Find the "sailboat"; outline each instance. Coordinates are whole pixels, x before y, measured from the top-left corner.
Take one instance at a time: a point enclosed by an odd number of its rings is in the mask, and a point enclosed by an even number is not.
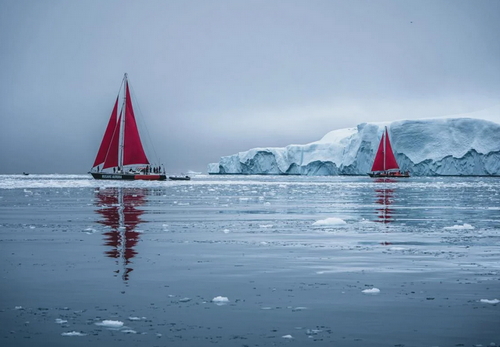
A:
[[[401,172],[393,152],[392,149],[388,134],[387,127],[385,127],[374,161],[371,172],[367,174],[371,177],[409,177],[409,171]]]
[[[160,166],[152,167],[144,151],[136,122],[129,89],[128,77],[125,73],[120,90],[124,85],[124,96],[121,111],[118,118],[118,105],[120,94],[119,92],[98,152],[91,171],[90,172],[94,179],[123,180],[166,180],[166,175],[161,172]]]

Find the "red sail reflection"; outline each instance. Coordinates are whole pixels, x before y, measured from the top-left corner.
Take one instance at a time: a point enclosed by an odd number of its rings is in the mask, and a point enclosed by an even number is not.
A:
[[[377,199],[374,201],[381,206],[376,208],[376,212],[378,219],[374,221],[386,224],[394,221],[394,209],[390,207],[394,201],[394,190],[386,187],[382,187],[375,190]],[[385,183],[396,182],[395,180],[389,179],[379,179],[375,181],[381,184]]]
[[[133,271],[131,264],[131,260],[137,253],[134,248],[139,241],[140,233],[136,231],[136,226],[144,221],[140,218],[144,211],[136,208],[146,203],[145,197],[147,194],[147,189],[117,188],[108,188],[99,190],[96,194],[96,205],[100,208],[95,211],[103,217],[98,223],[108,226],[110,230],[104,233],[104,245],[110,248],[105,252],[107,257],[116,259],[117,264],[121,268],[115,271],[117,274],[121,273],[122,279],[127,282],[129,278],[129,273]]]

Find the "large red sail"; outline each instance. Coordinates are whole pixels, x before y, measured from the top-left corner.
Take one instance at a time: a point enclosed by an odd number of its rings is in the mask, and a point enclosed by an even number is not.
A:
[[[125,119],[124,140],[123,161],[123,165],[138,164],[150,164],[145,154],[140,138],[135,118],[129,91],[128,82],[126,85],[126,100]]]
[[[384,162],[384,140],[385,132],[382,136],[373,165],[371,170],[374,171],[385,171]]]
[[[394,155],[393,152],[389,138],[387,128],[385,130],[385,170],[392,170],[394,169],[399,170],[399,167],[396,160]]]
[[[121,121],[121,114],[115,126],[109,148],[107,152],[103,168],[104,169],[118,166],[119,148],[120,127]]]
[[[99,165],[105,161],[106,157],[113,135],[116,126],[117,118],[117,114],[118,96],[111,115],[105,132],[102,140],[101,145],[97,154],[93,167]]]

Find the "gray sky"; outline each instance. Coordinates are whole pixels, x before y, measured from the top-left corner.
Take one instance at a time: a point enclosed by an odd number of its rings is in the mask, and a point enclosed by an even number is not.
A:
[[[92,166],[123,75],[126,71],[140,108],[136,113],[146,123],[154,149],[169,172],[206,171],[206,165],[224,156],[255,147],[282,146],[316,141],[330,130],[353,126],[361,122],[448,116],[479,111],[482,117],[500,123],[500,1],[438,1],[351,1],[318,0],[208,1],[0,1],[0,173],[30,172],[49,173],[85,173]]]

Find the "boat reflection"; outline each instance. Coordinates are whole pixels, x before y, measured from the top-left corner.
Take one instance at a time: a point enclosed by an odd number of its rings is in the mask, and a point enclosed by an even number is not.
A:
[[[374,221],[386,224],[390,223],[395,220],[394,217],[395,211],[391,206],[394,201],[394,190],[384,185],[387,183],[392,183],[397,181],[393,179],[379,179],[374,182],[381,184],[381,188],[375,189],[376,197],[375,203],[381,205],[376,208],[376,213],[378,218]]]
[[[110,228],[104,234],[104,245],[109,248],[104,252],[107,257],[116,259],[116,264],[119,268],[115,272],[115,276],[121,275],[123,281],[128,281],[130,273],[133,271],[131,259],[138,255],[135,249],[140,237],[140,233],[136,229],[139,224],[145,222],[140,218],[144,211],[136,207],[146,204],[147,189],[127,188],[107,188],[96,191],[96,212],[103,217],[97,222]]]

